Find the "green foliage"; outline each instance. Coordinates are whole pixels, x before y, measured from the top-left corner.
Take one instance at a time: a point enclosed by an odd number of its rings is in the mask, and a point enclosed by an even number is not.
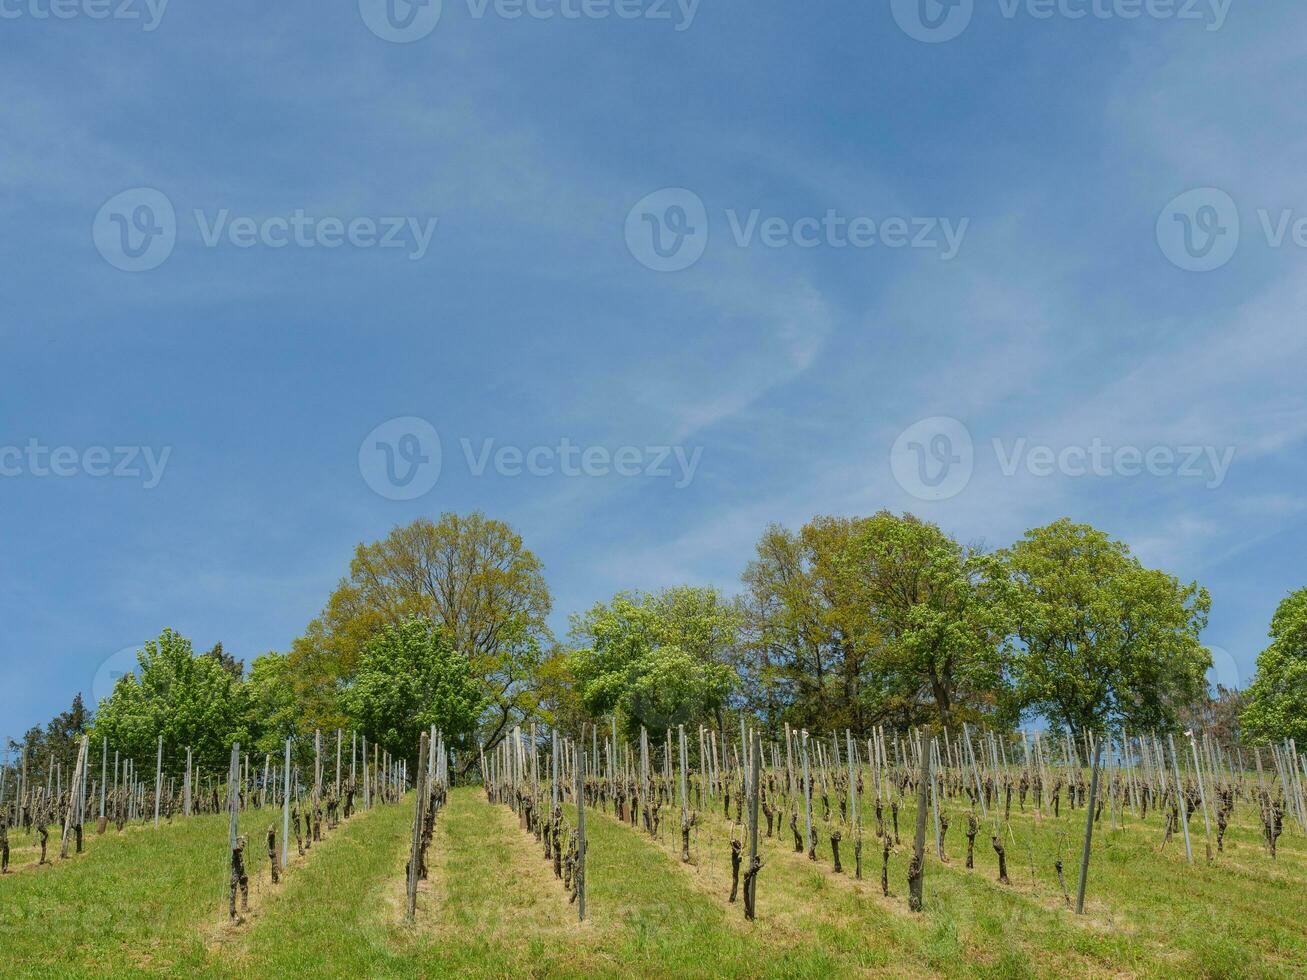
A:
[[[935,526],[912,517],[880,513],[862,525],[849,550],[849,558],[859,579],[865,583],[865,601],[884,641],[877,666],[887,682],[911,700],[933,700],[936,719],[946,727],[956,723],[959,709],[974,722],[981,712],[991,714],[1009,704],[1003,693],[1002,653],[1007,626],[995,583],[1002,575],[996,558],[963,547]]]
[[[1016,645],[1010,665],[1019,704],[1077,730],[1125,727],[1132,730],[1164,729],[1175,724],[1177,706],[1192,704],[1206,692],[1205,671],[1211,667],[1211,656],[1198,640],[1210,608],[1210,597],[1195,583],[1185,585],[1165,573],[1144,568],[1124,544],[1091,527],[1063,519],[1033,531],[1001,554],[1007,573],[1004,590]]]
[[[488,745],[496,744],[513,723],[538,710],[536,674],[552,641],[546,622],[552,604],[540,562],[511,527],[477,512],[466,516],[447,513],[436,522],[423,518],[393,530],[384,540],[358,546],[347,578],[342,579],[321,615],[293,645],[290,655],[293,679],[302,708],[301,727],[331,729],[344,723],[338,692],[351,683],[365,648],[380,628],[422,615],[443,629],[455,649],[466,657],[485,697],[482,736]]]
[[[19,741],[9,739],[7,746],[12,760],[16,766],[25,751],[30,779],[43,781],[52,766],[61,765],[67,769],[73,764],[81,737],[91,729],[92,717],[80,693],[75,696],[69,709],[56,715],[44,728],[32,726]]]
[[[796,533],[775,525],[767,528],[757,546],[756,557],[744,571],[744,641],[738,663],[744,704],[774,726],[784,723],[811,728],[849,727],[863,732],[873,723],[893,717],[900,722],[917,721],[896,692],[885,688],[876,661],[881,641],[866,592],[865,583],[848,557],[851,544],[868,524],[864,518],[816,517]]]
[[[252,727],[258,732],[254,744],[258,752],[279,757],[286,739],[300,734],[297,727],[300,710],[289,657],[275,652],[271,652],[254,660],[246,684]]]
[[[1307,587],[1290,595],[1281,602],[1273,617],[1269,633],[1272,642],[1258,657],[1256,677],[1248,692],[1249,702],[1240,719],[1246,735],[1257,741],[1277,741],[1293,737],[1301,752],[1307,745]]]
[[[654,594],[618,593],[609,604],[599,604],[587,613],[573,618],[573,637],[586,645],[573,651],[568,664],[582,705],[592,718],[618,713],[626,730],[634,735],[642,725],[655,730],[713,720],[726,702],[734,674],[726,660],[739,628],[739,611],[713,590],[686,586],[663,590]]]
[[[93,738],[108,738],[111,745],[127,757],[145,761],[155,755],[157,736],[163,736],[166,747],[192,747],[197,760],[211,766],[225,766],[233,742],[251,743],[249,704],[244,684],[218,656],[193,654],[191,642],[169,628],[164,630],[157,641],[149,642],[138,655],[138,670],[121,677],[110,696],[101,702],[96,715]]]
[[[466,747],[484,706],[484,690],[474,676],[468,659],[456,651],[448,634],[425,618],[416,616],[382,628],[364,647],[354,682],[342,693],[342,703],[359,732],[397,758],[414,759],[421,733],[433,725],[442,732],[448,745]]]

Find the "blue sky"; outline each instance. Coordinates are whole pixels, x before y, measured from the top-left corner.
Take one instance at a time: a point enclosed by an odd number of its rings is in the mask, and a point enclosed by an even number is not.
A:
[[[0,335],[0,615],[0,732],[16,733],[62,709],[108,657],[170,627],[246,658],[287,646],[322,605],[357,545],[418,516],[479,508],[516,526],[545,562],[561,635],[567,615],[619,590],[693,581],[732,590],[767,522],[796,526],[815,514],[913,510],[966,540],[997,546],[1064,514],[1127,540],[1143,560],[1212,590],[1211,643],[1226,678],[1248,680],[1276,602],[1304,582],[1307,301],[1307,118],[1301,45],[1307,14],[1300,3],[987,0],[788,4],[619,0],[548,19],[470,0],[386,11],[378,1],[146,5],[92,1],[4,0],[0,4],[0,255],[5,273]],[[564,0],[538,0],[535,13],[562,13]],[[591,462],[567,462],[563,439]]]

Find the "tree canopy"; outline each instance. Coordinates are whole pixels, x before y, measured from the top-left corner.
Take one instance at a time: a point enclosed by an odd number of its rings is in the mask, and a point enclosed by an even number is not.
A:
[[[1294,739],[1300,750],[1307,745],[1307,587],[1287,596],[1279,605],[1272,619],[1269,634],[1273,642],[1258,656],[1256,676],[1248,692],[1248,704],[1240,718],[1246,735],[1256,740],[1273,740]]]
[[[739,627],[739,611],[714,590],[686,586],[667,589],[652,594],[622,593],[573,619],[572,637],[579,645],[570,656],[570,672],[581,704],[592,719],[617,713],[628,732],[637,733],[641,725],[657,730],[684,724],[719,721],[734,677],[727,660]]]
[[[1143,567],[1126,546],[1093,527],[1064,519],[1031,531],[1000,555],[1006,570],[1006,604],[1015,642],[1010,664],[1018,705],[1078,731],[1126,727],[1137,731],[1173,726],[1178,706],[1191,703],[1207,693],[1205,673],[1211,666],[1211,655],[1198,639],[1210,610],[1210,597],[1195,583],[1184,585],[1170,575]]]
[[[449,634],[425,617],[413,616],[395,624],[384,624],[364,646],[354,679],[342,694],[342,702],[354,728],[374,743],[399,758],[411,758],[422,732],[435,725],[450,746],[467,748],[484,706],[484,689],[474,676],[469,659],[455,650]]]
[[[143,760],[154,757],[157,737],[162,736],[167,746],[190,746],[198,759],[215,766],[227,758],[233,741],[250,743],[251,725],[247,689],[219,656],[195,655],[190,641],[171,629],[165,629],[157,641],[150,641],[138,655],[138,669],[121,677],[110,696],[100,703],[94,722],[94,738],[104,738],[128,756]]]
[[[525,718],[539,706],[534,678],[552,642],[546,619],[553,605],[539,560],[511,527],[477,512],[466,516],[446,513],[436,522],[423,518],[393,530],[384,540],[358,546],[347,577],[342,579],[323,612],[292,647],[290,659],[306,726],[336,727],[344,722],[338,692],[352,681],[367,643],[380,631],[414,616],[424,616],[443,629],[454,649],[466,657],[485,696],[480,732],[487,745],[494,745],[516,721]]]

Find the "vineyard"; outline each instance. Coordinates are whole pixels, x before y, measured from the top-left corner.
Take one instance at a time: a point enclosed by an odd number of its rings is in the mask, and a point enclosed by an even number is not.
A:
[[[623,738],[615,723],[573,734],[521,727],[473,760],[458,760],[438,731],[422,732],[414,771],[348,732],[320,733],[256,761],[234,746],[225,769],[205,772],[186,751],[159,750],[148,771],[83,738],[69,770],[54,766],[39,783],[22,759],[2,773],[5,875],[0,878],[0,929],[7,976],[276,975],[662,976],[1048,975],[1307,976],[1307,760],[1293,743],[1248,751],[1196,732],[1119,738],[980,731],[833,733],[642,729],[637,739]],[[453,763],[474,762],[460,783]]]

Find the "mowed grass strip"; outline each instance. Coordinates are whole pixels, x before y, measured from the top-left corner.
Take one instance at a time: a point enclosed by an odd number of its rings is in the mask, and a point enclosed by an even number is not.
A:
[[[276,896],[254,917],[245,933],[209,948],[205,973],[215,976],[399,976],[408,966],[403,947],[404,932],[389,903],[387,892],[394,882],[402,880],[412,820],[412,807],[407,802],[362,813],[337,829],[310,861],[282,883]]]
[[[842,876],[833,872],[829,839],[831,826],[818,818],[818,862],[793,851],[793,836],[785,824],[777,837],[761,841],[765,865],[759,884],[759,918],[790,929],[823,931],[832,946],[854,948],[860,935],[877,937],[872,953],[892,965],[901,954],[942,974],[1050,975],[1307,976],[1307,896],[1302,888],[1285,888],[1289,881],[1302,882],[1302,838],[1281,838],[1280,860],[1272,862],[1261,847],[1247,807],[1212,867],[1206,866],[1200,815],[1194,818],[1195,866],[1186,862],[1180,834],[1160,853],[1160,826],[1128,818],[1128,829],[1111,830],[1107,812],[1095,831],[1087,917],[1076,917],[1065,909],[1053,865],[1060,855],[1072,894],[1076,885],[1085,811],[1076,810],[1036,827],[1032,815],[1014,808],[1011,831],[1004,834],[1010,886],[997,883],[997,858],[989,840],[990,821],[983,821],[976,842],[974,871],[965,870],[966,808],[953,801],[946,806],[952,822],[946,840],[947,864],[935,860],[932,830],[928,828],[925,914],[917,917],[906,912],[906,875],[911,846],[911,799],[900,811],[902,842],[890,855],[890,900],[882,898],[879,885],[881,854],[872,812],[864,812],[863,882],[854,881],[853,841],[849,835],[841,842]],[[696,877],[728,895],[731,822],[722,817],[719,800],[712,811],[701,813],[692,851]],[[661,848],[679,864],[679,807],[663,819]],[[813,904],[825,905],[825,921],[811,921]]]
[[[58,860],[59,837],[52,827],[49,853],[54,863],[50,867],[26,868],[0,879],[0,946],[5,976],[115,976],[186,972],[203,964],[205,931],[225,919],[230,864],[227,854],[229,819],[226,815],[206,815],[162,823],[157,830],[151,825],[132,824],[120,832],[110,828],[103,836],[87,833],[85,854],[65,861]],[[240,831],[250,837],[251,893],[254,902],[266,886],[267,858],[258,852],[268,825],[276,816],[271,810],[242,814]]]
[[[459,923],[452,933],[443,925],[444,955],[426,963],[469,976],[594,977],[639,975],[646,977],[827,977],[840,974],[840,962],[814,942],[792,942],[744,922],[738,906],[731,909],[686,878],[655,845],[629,829],[590,810],[587,814],[587,923],[575,925],[576,907],[569,904],[533,836],[518,828],[515,816],[506,807],[489,805],[479,790],[460,789],[454,792],[445,828],[452,845],[441,883],[447,889],[441,901],[447,921]],[[523,929],[526,924],[546,920],[549,928]],[[574,826],[576,809],[568,805],[565,817]],[[529,887],[533,894],[513,894]]]

